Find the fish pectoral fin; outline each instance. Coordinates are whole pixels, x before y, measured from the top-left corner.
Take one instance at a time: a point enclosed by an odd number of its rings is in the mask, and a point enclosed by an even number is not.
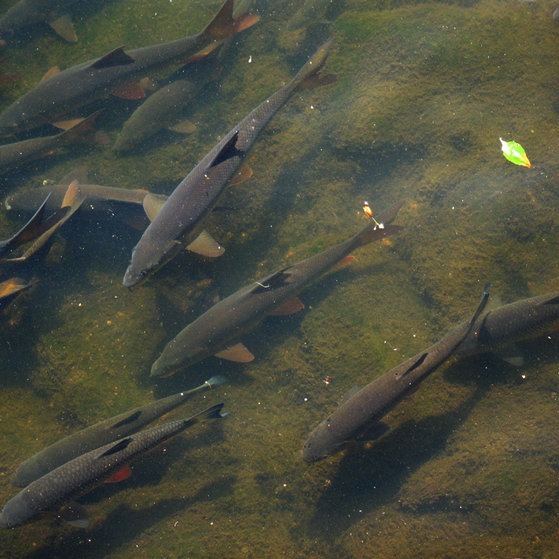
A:
[[[189,244],[186,248],[190,251],[194,252],[203,256],[213,258],[222,256],[225,250],[207,231],[203,230],[195,240]]]
[[[146,92],[144,88],[141,84],[136,82],[137,83],[129,83],[115,88],[110,91],[112,95],[122,99],[129,100],[135,100],[144,99],[146,96]]]
[[[168,197],[164,195],[149,193],[144,197],[142,204],[145,212],[149,220],[153,221],[165,203]]]
[[[249,165],[245,163],[243,163],[238,171],[229,182],[230,186],[238,185],[243,183],[250,179],[253,175],[253,171]]]
[[[90,65],[90,69],[99,69],[118,66],[130,64],[134,62],[134,59],[127,54],[121,46],[117,48],[98,59]]]
[[[382,422],[375,422],[374,424],[368,427],[361,432],[356,438],[356,440],[361,441],[376,441],[382,438],[388,434],[392,430],[390,426]]]
[[[60,519],[74,527],[81,528],[87,528],[90,523],[89,517],[85,507],[78,503],[73,502],[66,505],[59,511],[58,516]]]
[[[78,38],[72,23],[71,19],[68,15],[64,15],[52,20],[48,21],[49,26],[61,37],[65,40],[69,42],[73,43],[77,42]]]
[[[254,355],[240,342],[223,350],[215,354],[216,357],[227,360],[235,362],[244,363],[250,362],[254,360]]]
[[[132,476],[132,470],[129,465],[125,464],[124,466],[120,468],[120,469],[105,480],[105,483],[118,483],[127,479]]]
[[[194,133],[197,129],[197,127],[194,123],[187,119],[184,119],[179,121],[168,127],[168,129],[174,132],[181,134],[190,134]]]
[[[496,351],[495,350],[495,354],[502,360],[517,368],[524,366],[524,357],[521,352],[518,346],[511,344]]]
[[[55,67],[50,68],[43,76],[40,81],[40,83],[41,83],[60,73],[61,69],[57,66],[53,66]]]
[[[300,311],[305,308],[304,303],[297,297],[287,300],[286,301],[267,314],[271,316],[284,316],[288,315],[293,314]]]

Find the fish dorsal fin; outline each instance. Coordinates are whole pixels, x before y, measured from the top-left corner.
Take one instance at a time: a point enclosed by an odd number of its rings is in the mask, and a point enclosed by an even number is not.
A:
[[[304,304],[297,296],[288,300],[283,303],[267,314],[271,316],[284,316],[288,315],[293,314],[300,311],[305,308]]]
[[[117,429],[126,425],[128,425],[134,423],[140,417],[142,413],[141,410],[137,410],[111,426],[110,429],[113,430]]]
[[[47,80],[60,73],[61,69],[57,66],[54,66],[49,69],[43,76],[40,81],[40,83],[41,83]]]
[[[556,295],[547,300],[542,303],[544,305],[555,305],[559,304],[559,295]]]
[[[213,258],[221,256],[224,254],[225,250],[207,231],[203,230],[195,240],[186,247],[188,250],[207,257]]]
[[[153,221],[167,200],[167,196],[158,194],[148,193],[144,198],[142,204],[145,212],[149,220]]]
[[[429,353],[425,352],[407,369],[399,375],[397,376],[398,380],[405,377],[420,366],[422,365],[426,358],[427,358],[428,354]]]
[[[99,458],[110,456],[126,449],[133,440],[132,436],[119,441],[112,446],[98,457]]]
[[[216,166],[234,157],[238,157],[242,158],[246,154],[242,151],[237,149],[236,144],[238,140],[239,131],[236,131],[218,153],[209,166],[211,168]]]
[[[216,357],[234,362],[245,363],[249,362],[254,360],[254,355],[240,342],[223,350],[215,354]]]
[[[63,15],[55,19],[48,21],[49,26],[61,37],[65,40],[69,42],[74,43],[78,40],[71,18],[67,15]]]
[[[290,276],[288,271],[291,268],[289,267],[278,271],[256,283],[255,287],[251,291],[251,293],[262,293],[260,292],[276,289],[283,286],[287,284]]]
[[[90,65],[90,68],[95,69],[100,69],[123,65],[131,64],[135,62],[133,58],[126,54],[123,47],[118,47],[98,59]]]

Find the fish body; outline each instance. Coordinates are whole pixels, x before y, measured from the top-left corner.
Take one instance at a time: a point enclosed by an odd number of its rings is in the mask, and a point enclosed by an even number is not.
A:
[[[0,114],[0,134],[11,134],[27,130],[46,123],[55,121],[72,111],[101,98],[107,97],[121,87],[136,81],[150,71],[180,60],[185,60],[202,50],[220,42],[237,31],[239,23],[232,19],[233,0],[227,0],[219,12],[205,30],[195,35],[169,42],[131,50],[126,52],[121,48],[117,48],[99,59],[95,59],[73,66],[42,81],[34,88],[22,96]]]
[[[226,134],[223,138],[195,167],[174,190],[146,230],[133,250],[130,263],[123,278],[123,284],[127,287],[132,287],[160,268],[197,237],[202,227],[201,222],[213,208],[225,190],[229,181],[239,169],[247,153],[264,127],[289,98],[295,89],[306,79],[315,74],[325,62],[330,42],[326,43],[313,55],[288,84],[273,94],[250,113]]]
[[[17,469],[12,478],[12,485],[19,487],[24,487],[52,470],[73,459],[85,453],[137,432],[150,423],[186,402],[200,391],[213,387],[222,382],[218,376],[193,389],[175,394],[136,408],[95,424],[70,435],[45,448],[21,464]]]
[[[303,459],[307,462],[313,462],[335,453],[347,442],[366,437],[375,427],[379,427],[379,421],[407,395],[416,389],[418,385],[450,357],[460,344],[469,334],[487,302],[489,289],[486,287],[479,305],[470,321],[463,323],[452,329],[440,340],[426,350],[410,358],[374,380],[341,403],[336,410],[312,431],[304,444]]]
[[[383,228],[379,228],[372,221],[361,231],[347,240],[297,263],[277,271],[240,289],[226,298],[220,301],[186,327],[172,340],[166,345],[162,353],[152,366],[151,377],[169,376],[211,355],[228,358],[224,351],[238,344],[240,337],[251,330],[267,315],[273,312],[292,299],[310,283],[355,249],[367,243],[397,232],[400,228],[390,224],[399,209],[399,205],[394,207],[386,215]]]
[[[174,130],[173,125],[177,123],[181,113],[191,100],[210,82],[216,79],[221,72],[217,64],[216,49],[203,59],[187,66],[180,73],[180,77],[164,85],[147,98],[132,114],[125,123],[117,138],[114,148],[117,153],[125,153],[144,142],[149,137],[166,128]],[[223,46],[220,46],[219,52],[223,52]]]
[[[520,300],[493,309],[479,318],[469,334],[462,342],[457,350],[457,355],[463,356],[491,352],[500,352],[516,342],[536,337],[555,330],[559,327],[559,293],[557,292]]]
[[[92,132],[92,124],[99,113],[95,113],[71,128],[54,135],[33,138],[21,141],[0,145],[0,173],[4,173],[20,166],[30,161],[53,154],[57,148],[74,143],[78,141],[87,134]]]
[[[131,460],[164,442],[195,424],[206,419],[219,418],[223,404],[219,404],[189,418],[165,423],[111,443],[81,455],[53,470],[31,483],[6,503],[0,513],[0,527],[9,528],[23,524],[33,519],[42,512],[52,510],[88,491],[118,471]]]
[[[50,194],[46,209],[51,210],[60,206],[67,189],[67,184],[60,183],[44,186],[19,189],[5,198],[5,206],[7,210],[33,211],[43,199]],[[150,192],[142,188],[134,188],[130,189],[119,187],[83,183],[79,182],[79,187],[87,202],[91,202],[84,206],[92,210],[106,202],[121,202],[141,206],[145,197]]]
[[[71,42],[76,42],[75,32],[69,18],[65,16],[67,9],[81,0],[19,0],[0,17],[0,38],[4,39],[9,38],[26,28],[41,23],[47,23],[62,37]]]

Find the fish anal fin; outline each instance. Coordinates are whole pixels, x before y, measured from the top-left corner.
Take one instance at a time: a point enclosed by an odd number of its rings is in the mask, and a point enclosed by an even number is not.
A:
[[[75,118],[77,119],[73,119],[62,121],[52,122],[53,126],[62,130],[69,130],[73,128],[78,125],[86,119],[82,118]]]
[[[63,15],[53,20],[48,21],[49,26],[61,37],[65,40],[71,43],[77,42],[78,38],[72,23],[71,18],[67,15]]]
[[[215,354],[216,357],[227,360],[240,363],[246,363],[250,362],[254,360],[254,355],[240,342],[223,350]]]
[[[510,344],[495,351],[495,354],[502,360],[506,362],[515,367],[519,368],[524,365],[524,357],[521,352],[519,348],[516,344]]]
[[[286,301],[268,313],[271,316],[284,316],[288,315],[293,314],[300,311],[305,308],[304,303],[297,297],[295,297]]]
[[[126,464],[111,476],[105,480],[105,483],[118,483],[130,478],[132,474],[132,470],[130,466]]]
[[[40,83],[41,83],[60,73],[61,69],[57,66],[53,66],[55,67],[50,68],[43,76],[40,81]]]
[[[85,508],[80,503],[71,502],[66,505],[59,511],[58,516],[60,519],[72,526],[78,528],[87,528],[90,523],[89,517]]]
[[[186,248],[190,251],[206,257],[214,258],[224,255],[225,250],[207,231],[203,230],[196,239],[189,244]]]
[[[101,57],[91,64],[90,69],[100,69],[117,66],[130,64],[134,62],[134,59],[127,54],[121,46]]]
[[[142,84],[135,82],[137,83],[130,83],[122,85],[112,89],[111,92],[112,95],[126,100],[138,100],[146,98],[146,92]]]
[[[238,171],[229,182],[230,185],[238,185],[243,183],[250,179],[253,175],[253,171],[249,165],[245,163],[243,163]]]

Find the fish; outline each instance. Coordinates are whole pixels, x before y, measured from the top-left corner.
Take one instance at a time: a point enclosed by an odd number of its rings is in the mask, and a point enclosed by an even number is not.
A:
[[[5,173],[21,166],[30,161],[55,154],[58,148],[82,141],[86,141],[93,131],[93,122],[97,117],[100,111],[98,111],[74,125],[70,128],[54,135],[38,137],[7,144],[0,145],[0,173]]]
[[[188,247],[201,232],[201,222],[214,207],[225,190],[230,180],[240,168],[247,153],[265,126],[303,82],[314,77],[326,61],[331,40],[320,47],[289,83],[277,91],[259,105],[225,135],[204,157],[176,187],[147,228],[133,249],[130,262],[123,279],[123,286],[132,287],[144,280],[176,256],[184,247]],[[225,250],[206,233],[204,241],[195,250],[205,255],[219,256]]]
[[[21,0],[17,2],[0,17],[0,38],[4,41],[11,38],[22,30],[40,23],[46,23],[62,38],[71,43],[77,42],[77,36],[70,17],[66,12],[69,7],[79,2],[79,0]]]
[[[554,292],[520,300],[495,308],[479,318],[469,334],[462,342],[456,351],[456,356],[463,357],[490,352],[494,353],[511,364],[518,367],[523,364],[523,358],[515,342],[531,339],[555,331],[559,328],[559,292]]]
[[[105,202],[119,202],[142,207],[144,198],[151,192],[144,188],[128,188],[79,182],[79,187],[87,202],[86,207],[91,210],[103,209]],[[25,188],[19,189],[6,197],[4,203],[7,210],[30,211],[37,206],[37,202],[44,199],[46,195],[50,194],[46,210],[55,208],[60,205],[68,187],[67,183],[62,182],[43,186]]]
[[[479,305],[470,320],[453,328],[441,339],[427,349],[408,359],[382,375],[361,389],[347,397],[329,416],[313,429],[304,444],[302,456],[305,462],[314,462],[336,453],[350,441],[380,438],[389,428],[379,421],[389,412],[407,395],[417,389],[420,383],[451,357],[458,347],[474,328],[478,318],[486,306],[489,296],[489,285],[485,285]]]
[[[215,68],[215,54],[216,50],[199,62],[187,66],[181,73],[180,79],[165,84],[146,99],[132,114],[125,123],[118,136],[113,149],[118,154],[127,153],[137,146],[141,146],[145,140],[162,130],[167,128],[174,131],[180,131],[181,127],[177,123],[180,114],[190,101],[211,81],[217,79],[218,73]]]
[[[25,131],[47,123],[55,122],[69,113],[102,98],[106,98],[112,94],[127,98],[142,98],[145,94],[137,83],[147,73],[178,61],[185,61],[213,45],[217,46],[228,37],[244,29],[244,15],[235,21],[232,17],[233,9],[233,0],[226,0],[217,14],[203,31],[195,35],[173,41],[131,50],[126,53],[123,47],[118,47],[100,58],[89,60],[61,71],[49,71],[48,77],[9,106],[0,115],[0,135],[9,135]]]
[[[5,309],[13,300],[17,295],[33,286],[34,284],[18,277],[13,277],[0,282],[0,310]]]
[[[13,237],[0,246],[0,263],[9,262],[22,262],[27,260],[44,246],[54,234],[79,208],[85,199],[79,189],[77,181],[73,181],[68,187],[60,208],[43,222],[42,217],[48,198],[44,202],[37,212],[25,226]],[[30,243],[20,256],[14,254],[14,250],[29,242]],[[37,220],[39,215],[41,221]]]
[[[203,390],[212,388],[226,382],[223,377],[217,376],[209,379],[199,386],[187,391],[183,391],[127,411],[71,434],[46,447],[25,461],[16,469],[11,481],[12,485],[19,487],[24,487],[55,468],[84,453],[134,433],[138,431],[150,423],[188,401],[195,395]]]
[[[32,482],[6,503],[0,512],[0,528],[12,528],[33,520],[42,512],[56,510],[62,505],[82,495],[121,471],[130,461],[201,421],[225,417],[221,413],[224,404],[218,404],[188,418],[164,423],[87,452],[65,463]]]
[[[365,228],[350,238],[315,255],[273,273],[240,289],[217,303],[187,326],[165,346],[161,354],[152,365],[151,377],[167,377],[211,355],[239,362],[248,362],[255,358],[252,354],[240,341],[241,336],[250,331],[269,314],[277,315],[288,314],[301,310],[305,305],[296,297],[303,289],[334,265],[340,262],[354,250],[370,242],[382,239],[400,231],[401,227],[392,224],[401,204],[396,204],[380,217],[381,223],[370,221]]]

